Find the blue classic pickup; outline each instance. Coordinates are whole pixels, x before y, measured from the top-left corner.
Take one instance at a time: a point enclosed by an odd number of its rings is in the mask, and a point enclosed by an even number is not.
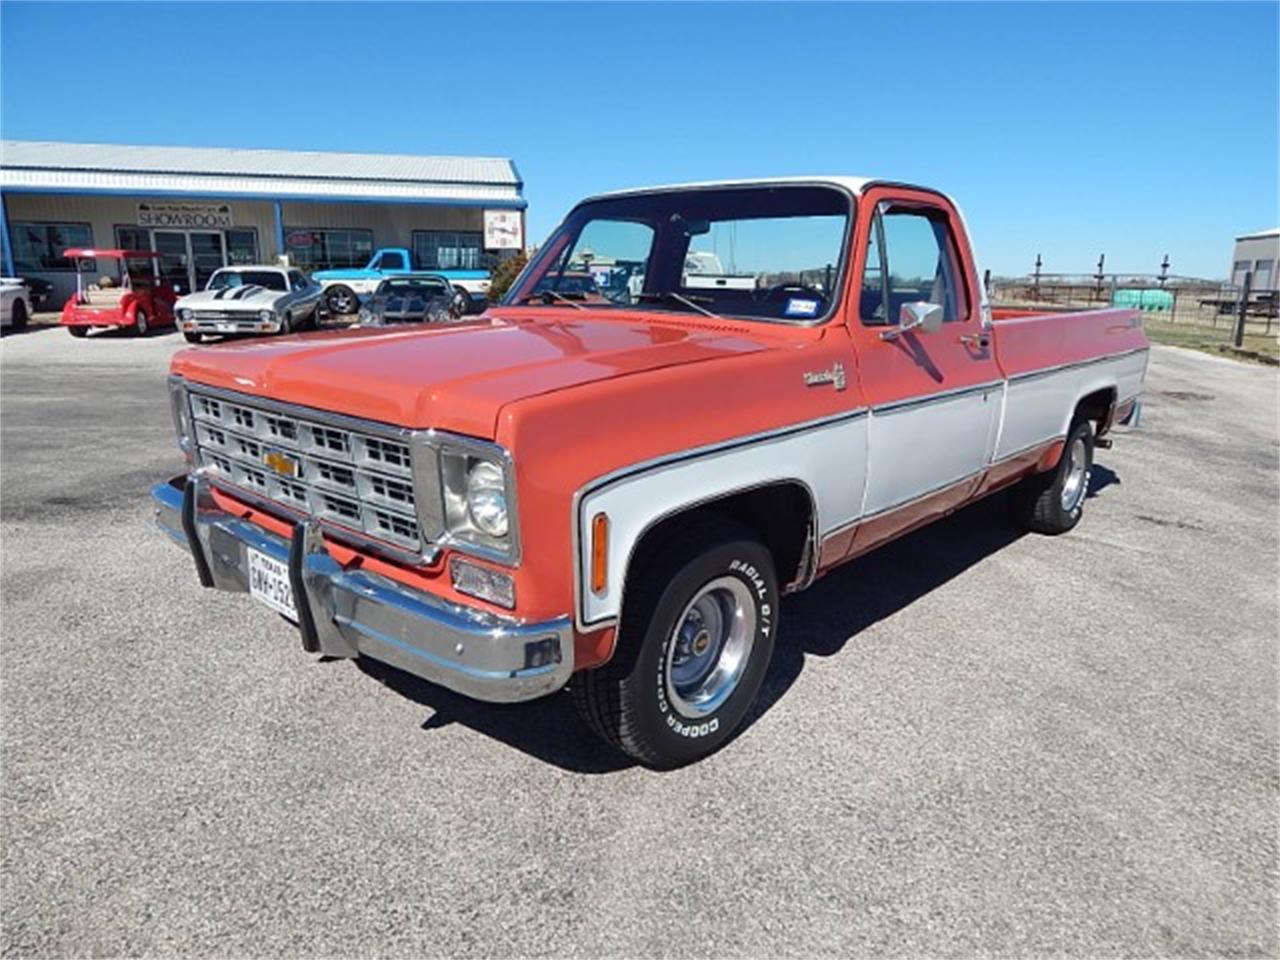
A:
[[[389,247],[377,249],[365,268],[330,269],[314,273],[311,278],[323,287],[326,305],[331,314],[342,315],[355,313],[363,300],[370,296],[382,280],[388,277],[413,275],[419,273],[443,276],[456,288],[467,293],[469,302],[460,305],[464,312],[476,312],[486,306],[490,275],[486,270],[445,269],[421,270],[415,269],[410,252],[407,248]]]

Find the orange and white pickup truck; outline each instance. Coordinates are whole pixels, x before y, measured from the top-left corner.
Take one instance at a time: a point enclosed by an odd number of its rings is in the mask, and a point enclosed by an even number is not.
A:
[[[1006,486],[1023,524],[1040,533],[1063,534],[1081,519],[1093,455],[1114,424],[1135,419],[1149,348],[1135,310],[1044,314],[990,308],[958,207],[938,191],[889,181],[818,177],[642,189],[591,198],[573,209],[501,301],[479,317],[448,326],[330,332],[182,351],[172,361],[171,401],[186,470],[152,490],[160,527],[190,552],[203,586],[247,593],[297,623],[304,650],[333,657],[372,657],[482,701],[520,701],[569,687],[586,722],[609,742],[652,768],[674,767],[706,756],[732,737],[757,694],[782,630],[780,599],[856,556]],[[685,269],[691,259],[721,265],[723,278]]]

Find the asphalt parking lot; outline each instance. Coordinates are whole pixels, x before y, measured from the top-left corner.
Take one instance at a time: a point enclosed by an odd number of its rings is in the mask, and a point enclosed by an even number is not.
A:
[[[2,948],[4,955],[995,955],[1277,955],[1277,937],[1278,448],[1276,371],[1167,348],[1154,348],[1143,424],[1100,453],[1085,522],[1065,538],[1022,536],[1005,524],[999,500],[983,503],[844,569],[788,603],[761,715],[727,750],[696,766],[664,775],[625,765],[580,727],[566,695],[512,708],[474,704],[374,664],[319,660],[301,650],[293,628],[246,597],[200,590],[189,559],[153,529],[147,487],[179,469],[163,383],[178,336],[69,338],[62,330],[30,329],[0,343],[2,578]]]

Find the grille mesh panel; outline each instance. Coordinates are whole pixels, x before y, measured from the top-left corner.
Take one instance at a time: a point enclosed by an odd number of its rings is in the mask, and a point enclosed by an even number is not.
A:
[[[424,545],[417,517],[410,448],[405,442],[244,403],[192,392],[191,403],[200,463],[213,474],[280,505],[356,530],[370,537],[417,553]]]

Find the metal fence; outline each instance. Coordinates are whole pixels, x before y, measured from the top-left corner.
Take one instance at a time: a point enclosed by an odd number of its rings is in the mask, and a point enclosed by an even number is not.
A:
[[[993,301],[1000,304],[1084,309],[1115,305],[1135,306],[1149,314],[1150,321],[1232,330],[1235,324],[1243,291],[1239,287],[1216,280],[1165,274],[1134,274],[1100,273],[1092,274],[1033,273],[1021,278],[993,277],[990,282],[990,294]],[[1278,310],[1280,300],[1274,291],[1250,292],[1246,313],[1246,331],[1269,336],[1280,329]]]

